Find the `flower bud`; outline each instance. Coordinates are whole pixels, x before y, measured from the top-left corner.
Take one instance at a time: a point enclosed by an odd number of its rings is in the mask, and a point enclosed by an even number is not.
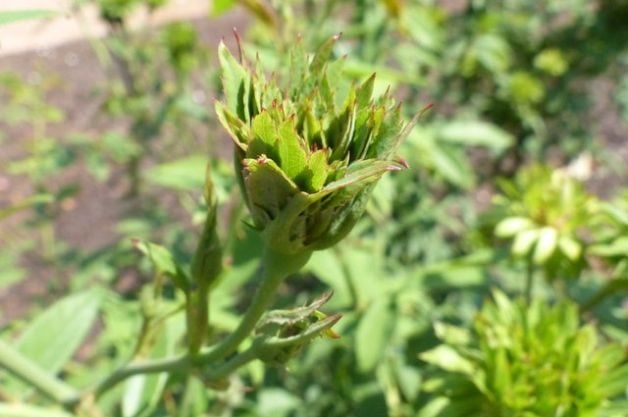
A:
[[[377,180],[386,172],[404,168],[403,164],[394,160],[394,153],[412,125],[403,123],[400,110],[388,92],[377,98],[373,98],[374,74],[360,85],[352,85],[341,101],[337,95],[342,89],[341,60],[329,61],[336,36],[322,45],[312,59],[304,52],[299,41],[293,48],[287,85],[281,87],[273,77],[267,79],[258,61],[254,70],[236,60],[222,43],[219,48],[225,102],[216,102],[217,116],[235,142],[235,161],[242,191],[256,227],[261,230],[266,243],[279,252],[294,253],[323,249],[331,246],[346,236],[363,213],[370,193]]]

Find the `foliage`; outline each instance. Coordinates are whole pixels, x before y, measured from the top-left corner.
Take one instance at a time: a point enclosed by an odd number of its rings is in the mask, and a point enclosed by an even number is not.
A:
[[[539,298],[529,305],[520,300],[511,302],[504,293],[497,291],[493,293],[493,301],[485,304],[474,320],[472,331],[436,322],[436,332],[444,343],[421,354],[421,358],[443,370],[425,382],[425,389],[436,394],[431,404],[438,404],[439,410],[428,415],[436,416],[570,416],[623,415],[614,405],[613,399],[622,394],[628,382],[628,366],[624,364],[624,347],[614,343],[604,343],[593,325],[580,325],[577,306],[567,301],[551,306]]]

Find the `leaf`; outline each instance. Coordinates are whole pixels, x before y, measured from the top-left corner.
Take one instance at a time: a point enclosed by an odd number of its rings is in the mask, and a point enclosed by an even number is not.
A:
[[[441,322],[435,322],[434,327],[435,333],[438,338],[444,342],[450,345],[464,345],[468,344],[471,340],[471,334],[467,329],[460,327]]]
[[[134,243],[138,249],[151,260],[159,273],[171,278],[176,286],[180,289],[185,291],[188,287],[189,279],[183,269],[178,264],[171,252],[166,248],[160,245],[149,242],[139,240]]]
[[[356,358],[359,370],[363,372],[369,372],[374,369],[380,360],[387,346],[394,327],[395,317],[387,298],[380,298],[371,303],[357,326],[355,338],[355,348]]]
[[[565,255],[569,259],[572,261],[576,261],[580,256],[582,252],[582,247],[580,243],[575,239],[571,237],[567,236],[561,236],[558,241],[558,245],[560,249]]]
[[[534,253],[533,257],[533,261],[537,264],[542,264],[549,259],[554,252],[557,246],[558,238],[558,231],[552,227],[544,227],[539,230],[537,244]]]
[[[335,44],[339,38],[339,35],[335,35],[329,39],[322,44],[318,49],[310,65],[309,69],[312,74],[316,75],[323,69],[324,65],[328,62],[332,52]]]
[[[328,151],[324,148],[313,153],[308,160],[308,169],[307,174],[305,177],[305,189],[310,192],[317,192],[321,190],[327,179],[329,167],[327,161]]]
[[[539,236],[539,229],[532,229],[523,231],[517,234],[514,240],[511,251],[514,255],[519,256],[523,256],[527,255]]]
[[[363,160],[350,165],[346,175],[342,178],[328,184],[318,193],[315,196],[321,197],[335,191],[355,185],[365,185],[377,180],[380,176],[389,171],[397,171],[403,168],[395,162],[376,160]]]
[[[249,79],[249,75],[245,69],[233,56],[222,40],[219,45],[218,52],[221,69],[221,73],[223,89],[228,109],[233,113],[237,115],[240,119],[244,119],[243,105],[244,105],[243,97],[245,97],[244,92]]]
[[[465,157],[460,150],[451,148],[435,142],[433,145],[431,155],[432,163],[437,173],[443,176],[444,179],[462,188],[470,188],[474,182],[474,173],[467,161]]]
[[[437,366],[447,371],[463,373],[469,375],[473,375],[474,369],[472,363],[463,357],[453,348],[447,345],[441,345],[420,354],[419,359]]]
[[[512,135],[493,124],[477,120],[471,120],[469,121],[454,121],[446,124],[436,131],[436,135],[439,140],[450,143],[471,146],[484,146],[498,151],[502,151],[510,147],[514,143],[514,139]]]
[[[158,165],[149,169],[144,172],[145,178],[151,183],[176,190],[191,191],[197,191],[204,188],[205,180],[205,173],[207,162],[206,157],[199,155],[194,155]]]
[[[215,0],[210,4],[212,4],[211,15],[213,17],[219,16],[235,6],[237,2],[236,0]]]
[[[50,10],[36,9],[28,10],[4,11],[0,12],[0,25],[4,25],[24,20],[41,19],[51,17],[57,15],[58,13]]]
[[[34,319],[23,332],[16,343],[16,348],[26,356],[51,373],[58,373],[79,347],[89,332],[96,317],[102,297],[99,290],[94,289],[69,296],[55,303]]]
[[[121,402],[122,417],[147,416],[159,405],[162,400],[162,392],[165,387],[169,377],[167,372],[153,374],[144,374],[136,375],[128,379],[124,384],[124,391]],[[183,330],[181,316],[178,316],[179,320],[170,320],[166,321],[164,326],[158,334],[155,345],[150,354],[151,358],[161,358],[170,356],[175,353],[176,342],[181,338]]]
[[[534,222],[528,218],[524,217],[509,217],[504,219],[498,223],[495,229],[495,235],[502,238],[514,236],[522,231],[527,230],[534,227]]]

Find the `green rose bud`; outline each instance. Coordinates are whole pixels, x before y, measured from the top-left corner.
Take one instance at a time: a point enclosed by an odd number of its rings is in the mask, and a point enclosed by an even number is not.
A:
[[[386,172],[402,169],[405,165],[394,159],[394,154],[411,125],[403,122],[399,108],[388,92],[377,98],[373,97],[375,74],[359,85],[351,85],[344,97],[338,97],[343,88],[341,72],[342,60],[329,61],[337,36],[326,42],[311,59],[303,50],[300,41],[294,46],[286,84],[281,86],[274,77],[267,79],[258,61],[254,70],[236,60],[222,43],[219,49],[225,102],[216,102],[216,114],[235,142],[235,160],[241,187],[255,226],[262,231],[266,243],[281,253],[298,253],[330,247],[346,236],[363,213],[370,193],[377,180]]]

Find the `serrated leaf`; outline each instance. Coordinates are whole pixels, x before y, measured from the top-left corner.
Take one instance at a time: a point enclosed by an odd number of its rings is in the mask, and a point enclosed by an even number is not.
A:
[[[308,192],[319,192],[325,183],[328,175],[328,170],[329,168],[327,162],[328,151],[324,148],[313,153],[308,160],[308,173],[305,182],[305,187]]]
[[[362,109],[367,107],[372,97],[373,91],[376,75],[374,72],[366,81],[364,81],[357,91],[357,96],[356,98],[358,109]]]
[[[394,314],[386,298],[378,299],[371,303],[360,321],[356,330],[355,345],[355,350],[358,367],[362,372],[368,372],[375,368],[375,367],[380,360],[385,350],[394,327]]]
[[[233,56],[222,40],[219,45],[218,52],[219,60],[221,68],[221,75],[224,94],[227,105],[230,111],[235,114],[241,119],[245,120],[244,108],[244,97],[246,97],[245,91],[249,82],[249,75],[245,69]]]
[[[537,243],[534,252],[533,257],[533,261],[537,264],[542,264],[550,258],[554,252],[557,246],[558,238],[558,231],[552,227],[544,227],[539,230],[538,235]]]
[[[294,180],[304,171],[307,165],[306,152],[302,140],[298,135],[291,120],[288,120],[279,126],[279,138],[277,146],[279,154],[280,166],[283,172],[290,178]]]
[[[535,225],[533,221],[528,218],[524,217],[509,217],[504,219],[498,223],[495,229],[495,235],[499,237],[510,237],[515,235],[525,230],[531,229]]]
[[[324,65],[328,62],[332,52],[335,44],[340,36],[336,35],[324,42],[318,49],[309,67],[310,72],[313,74],[317,74],[323,69]]]
[[[34,362],[53,374],[58,373],[80,346],[90,330],[98,312],[102,297],[99,290],[95,289],[71,295],[55,303],[36,317],[26,328],[16,343],[16,348]]]

